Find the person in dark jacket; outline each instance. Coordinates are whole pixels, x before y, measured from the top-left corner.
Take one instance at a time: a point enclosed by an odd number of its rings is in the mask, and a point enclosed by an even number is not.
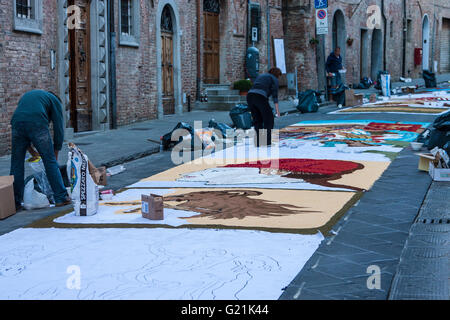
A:
[[[21,203],[23,199],[24,189],[24,162],[27,149],[33,156],[41,156],[46,172],[47,178],[54,193],[55,203],[56,206],[62,206],[70,203],[70,199],[65,188],[57,160],[59,151],[61,150],[64,138],[64,123],[62,107],[59,97],[50,92],[42,90],[31,90],[23,95],[20,100],[11,120],[12,130],[11,175],[14,175],[14,192],[16,207],[18,211],[21,207]],[[49,126],[51,121],[53,124],[54,138],[52,143]]]
[[[278,102],[278,90],[279,86],[278,79],[282,73],[279,68],[271,68],[268,73],[264,74],[258,76],[252,86],[247,95],[247,102],[252,115],[254,126],[256,133],[256,146],[259,147],[261,142],[265,145],[271,145],[271,131],[274,125],[274,115],[271,107],[269,103],[269,98],[271,95],[275,106],[277,116],[280,116]],[[260,141],[260,136],[266,136],[266,141]]]
[[[342,60],[342,58],[340,54],[340,47],[336,47],[334,51],[330,53],[330,54],[327,59],[325,67],[326,68],[327,76],[330,77],[336,76],[334,78],[336,82],[331,86],[336,86],[340,84],[341,80],[341,76],[340,75],[339,70],[343,69]]]

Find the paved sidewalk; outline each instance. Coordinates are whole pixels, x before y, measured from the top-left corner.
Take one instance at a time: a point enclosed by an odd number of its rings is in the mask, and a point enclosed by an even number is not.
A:
[[[450,182],[440,182],[434,181],[427,194],[422,207],[409,232],[409,235],[401,255],[399,265],[392,286],[389,299],[394,300],[404,299],[449,300],[450,298],[449,285],[450,277],[450,209],[449,205],[450,193]]]

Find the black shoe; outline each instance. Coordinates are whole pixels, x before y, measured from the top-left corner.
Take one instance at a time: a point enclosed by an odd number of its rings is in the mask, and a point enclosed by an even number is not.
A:
[[[60,207],[65,206],[71,204],[71,199],[69,198],[67,198],[62,202],[55,203],[55,207]]]

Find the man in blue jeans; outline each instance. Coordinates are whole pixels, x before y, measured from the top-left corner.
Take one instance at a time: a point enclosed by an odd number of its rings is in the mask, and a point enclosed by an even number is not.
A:
[[[54,193],[55,203],[56,206],[63,206],[70,203],[70,199],[65,188],[57,160],[59,151],[61,150],[64,138],[64,121],[62,107],[59,97],[50,92],[42,90],[33,90],[24,94],[21,98],[11,120],[12,130],[11,175],[14,175],[14,192],[16,209],[20,211],[24,192],[24,162],[27,149],[34,156],[38,154],[41,156],[46,172],[47,178]],[[49,125],[53,121],[54,141],[52,142]],[[32,148],[31,144],[36,148],[37,152]]]

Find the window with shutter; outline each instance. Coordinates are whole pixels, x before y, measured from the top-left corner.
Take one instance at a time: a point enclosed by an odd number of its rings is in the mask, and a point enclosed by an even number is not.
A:
[[[260,5],[257,3],[251,3],[250,6],[250,18],[249,39],[252,39],[252,32],[253,28],[257,28],[257,41],[255,42],[259,42],[261,38],[261,12]]]

